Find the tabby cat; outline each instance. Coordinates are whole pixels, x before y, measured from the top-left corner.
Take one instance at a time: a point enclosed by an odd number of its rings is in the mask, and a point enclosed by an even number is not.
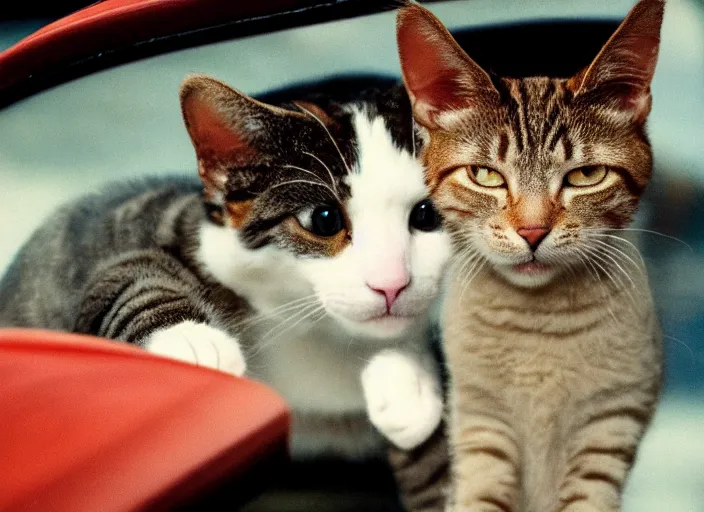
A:
[[[186,126],[195,149],[200,177],[161,177],[137,183],[120,184],[61,208],[31,238],[16,257],[0,284],[0,325],[42,328],[86,333],[137,344],[154,353],[240,375],[246,373],[275,387],[293,409],[292,451],[295,458],[335,455],[356,458],[379,454],[384,442],[367,421],[359,374],[366,361],[381,348],[401,346],[414,354],[414,363],[428,365],[422,380],[429,389],[427,404],[436,408],[434,367],[427,341],[428,322],[450,252],[450,241],[428,196],[422,168],[416,159],[410,105],[402,86],[360,94],[358,100],[342,103],[326,98],[274,107],[255,100],[210,77],[192,76],[183,83],[180,97]],[[429,425],[419,436],[427,436],[437,425]]]
[[[538,77],[521,79],[492,77],[467,56],[436,17],[418,5],[407,6],[398,13],[397,35],[404,80],[425,142],[422,156],[432,197],[442,214],[456,249],[443,310],[443,343],[450,376],[448,432],[452,467],[448,509],[457,511],[590,512],[619,511],[624,484],[658,400],[662,369],[661,338],[645,271],[636,249],[617,233],[630,222],[651,175],[652,157],[644,126],[651,106],[650,84],[656,65],[664,5],[661,0],[641,0],[587,68],[567,80]],[[439,489],[431,501],[429,489],[415,489],[426,494],[415,510],[438,510]],[[400,425],[383,431],[402,448],[412,447],[396,439],[396,433],[414,425]],[[423,454],[405,461],[423,465]]]

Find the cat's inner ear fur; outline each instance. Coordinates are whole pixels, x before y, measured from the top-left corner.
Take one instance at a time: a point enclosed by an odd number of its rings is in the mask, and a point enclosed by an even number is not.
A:
[[[274,146],[280,134],[274,133],[294,118],[307,121],[307,114],[290,111],[259,102],[215,79],[200,75],[194,75],[185,79],[181,87],[180,95],[183,118],[196,153],[199,174],[203,183],[205,201],[211,207],[210,218],[219,223],[223,222],[222,215],[228,215],[230,225],[238,227],[243,224],[252,203],[251,195],[245,190],[231,190],[234,183],[252,181],[250,174],[254,167],[260,168],[272,160],[277,152]],[[233,174],[242,174],[241,179],[234,179]],[[237,199],[231,200],[234,195]]]
[[[617,108],[630,112],[635,122],[644,122],[651,108],[650,84],[654,74],[657,60],[660,40],[660,30],[663,18],[664,0],[642,0],[633,8],[590,65],[567,81],[567,86],[576,96],[595,91],[616,102]]]
[[[448,114],[486,104],[498,100],[498,93],[489,75],[467,55],[440,21],[426,8],[414,4],[399,10],[397,18],[397,40],[403,79],[413,106],[414,116],[419,123],[427,128],[432,129],[439,127]]]

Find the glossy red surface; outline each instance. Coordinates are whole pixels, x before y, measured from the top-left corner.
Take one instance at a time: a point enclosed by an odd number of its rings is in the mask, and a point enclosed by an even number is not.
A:
[[[0,54],[0,90],[35,74],[60,65],[66,65],[110,51],[158,38],[220,25],[227,23],[271,16],[279,16],[302,7],[300,0],[270,0],[257,2],[221,0],[104,0],[58,20],[37,31]],[[235,28],[232,36],[236,36]]]
[[[155,501],[162,507],[197,494],[220,479],[243,472],[287,443],[290,415],[282,399],[261,383],[162,358],[128,345],[92,337],[47,331],[0,330],[0,510],[6,512],[21,511],[62,512],[138,510]]]

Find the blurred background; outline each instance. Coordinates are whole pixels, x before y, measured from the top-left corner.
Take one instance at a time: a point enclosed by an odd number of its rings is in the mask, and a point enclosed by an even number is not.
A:
[[[209,73],[252,95],[291,85],[338,75],[365,74],[399,77],[394,35],[394,12],[387,12],[204,45],[143,59],[95,73],[50,89],[0,109],[0,273],[23,242],[57,205],[118,179],[170,172],[194,173],[196,159],[181,120],[177,93],[182,77],[191,72]],[[666,368],[665,392],[657,416],[643,444],[634,473],[626,490],[625,512],[704,512],[704,148],[704,0],[668,0],[659,61],[653,87],[654,107],[648,123],[655,156],[655,175],[637,218],[638,240],[648,267],[665,334]],[[594,56],[594,44],[575,52],[575,63],[570,62],[570,46],[591,35],[597,50],[633,4],[631,0],[459,0],[428,5],[459,36],[477,62],[500,71],[523,68],[522,51],[546,35],[528,60],[537,63],[567,62],[567,69],[578,69]],[[36,18],[31,9],[8,10],[0,21],[0,51],[84,2],[64,2]],[[546,26],[568,22],[556,32],[544,31]]]

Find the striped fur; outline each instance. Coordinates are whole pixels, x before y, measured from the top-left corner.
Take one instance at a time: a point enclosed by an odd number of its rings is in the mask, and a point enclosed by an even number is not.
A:
[[[389,452],[389,461],[393,469],[402,499],[407,509],[416,512],[436,512],[444,510],[446,501],[448,497],[449,479],[450,474],[449,469],[447,439],[444,433],[444,426],[440,426],[426,442],[411,450],[403,450],[391,445]]]
[[[450,434],[454,448],[455,510],[472,510],[488,504],[499,510],[528,511],[589,510],[618,510],[621,490],[636,453],[637,446],[653,414],[660,384],[661,358],[658,329],[644,273],[631,274],[635,287],[594,280],[588,273],[570,280],[569,289],[559,282],[536,291],[516,288],[485,268],[472,281],[463,296],[463,285],[451,287],[444,315],[445,348],[452,378],[452,422]]]
[[[0,290],[0,316],[3,325],[29,326],[86,333],[127,341],[138,341],[156,327],[186,318],[205,320],[215,314],[206,307],[204,277],[192,255],[197,242],[197,230],[203,215],[198,181],[179,178],[167,178],[114,187],[108,194],[97,194],[61,209],[33,235],[32,241],[23,248],[5,275]],[[244,312],[241,305],[228,310]]]
[[[446,509],[461,512],[614,512],[620,509],[622,490],[659,397],[662,369],[661,338],[644,266],[636,249],[617,234],[630,221],[651,175],[652,158],[644,125],[650,106],[650,84],[656,63],[663,1],[641,0],[590,66],[571,79],[491,77],[467,56],[431,12],[415,4],[401,10],[398,20],[398,41],[405,83],[412,101],[416,120],[423,126],[427,143],[422,155],[433,197],[443,212],[457,249],[443,308],[443,341],[450,377],[448,428],[452,482]],[[432,472],[437,465],[419,458],[417,465],[429,464]]]

